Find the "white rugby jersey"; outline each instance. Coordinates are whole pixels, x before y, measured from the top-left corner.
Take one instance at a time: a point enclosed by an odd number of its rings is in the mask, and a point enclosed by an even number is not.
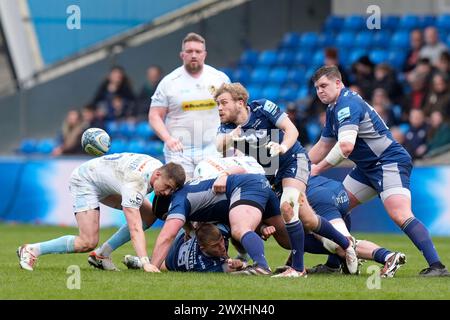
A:
[[[194,78],[185,70],[184,66],[179,67],[162,79],[152,97],[151,107],[168,107],[165,123],[168,130],[173,137],[179,138],[185,147],[189,147],[202,148],[214,142],[220,122],[217,105],[213,98],[214,91],[218,89],[224,83],[231,82],[227,75],[208,65],[204,65],[202,73],[199,78]]]
[[[253,157],[247,156],[243,156],[239,157],[213,158],[209,158],[202,161],[197,165],[194,171],[194,178],[211,179],[217,177],[219,173],[227,169],[237,166],[242,168],[246,170],[246,173],[253,174],[260,174],[265,175],[265,172],[263,168]]]
[[[95,189],[100,199],[110,195],[118,194],[122,196],[122,201],[121,205],[124,207],[139,208],[142,204],[145,196],[152,191],[152,187],[150,186],[149,182],[154,171],[163,165],[160,161],[150,156],[142,154],[126,153],[118,153],[104,156],[92,159],[81,165],[77,170],[80,177],[89,182]]]

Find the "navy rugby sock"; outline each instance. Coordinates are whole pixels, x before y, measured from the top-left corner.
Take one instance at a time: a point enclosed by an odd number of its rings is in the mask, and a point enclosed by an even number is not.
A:
[[[294,222],[285,224],[288,234],[291,246],[292,258],[292,267],[296,270],[302,272],[304,269],[304,259],[303,261],[304,253],[304,236],[305,238],[303,226],[300,220]]]
[[[263,241],[254,231],[249,231],[243,235],[240,242],[254,262],[259,266],[269,270],[268,264],[264,255],[264,246]]]
[[[392,253],[392,252],[384,248],[378,248],[374,250],[372,254],[373,260],[379,263],[384,264],[386,261],[387,256]]]
[[[319,225],[314,232],[334,242],[344,249],[344,250],[347,249],[350,244],[350,243],[349,239],[344,236],[344,235],[334,228],[330,222],[324,218],[318,215],[317,216],[319,219]]]
[[[440,263],[440,259],[427,229],[419,220],[414,217],[411,217],[403,224],[401,228],[405,234],[409,237],[414,244],[422,253],[430,266],[436,263]]]
[[[312,234],[306,234],[305,236],[304,247],[304,251],[313,254],[327,254],[330,252],[324,248],[323,243],[319,240]]]

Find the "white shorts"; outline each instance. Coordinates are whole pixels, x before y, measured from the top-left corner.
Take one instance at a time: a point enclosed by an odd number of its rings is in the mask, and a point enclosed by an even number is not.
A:
[[[192,147],[188,147],[184,146],[183,152],[173,152],[166,149],[164,151],[165,159],[166,163],[171,162],[178,163],[184,168],[187,178],[193,177],[194,171],[196,166],[203,160],[207,158],[213,157],[214,158],[221,157],[220,153],[216,149],[215,144],[211,144],[201,149]]]
[[[91,183],[87,180],[82,177],[78,174],[77,168],[72,174],[69,181],[69,189],[71,194],[73,198],[73,207],[74,213],[90,210],[94,209],[99,208],[102,197],[100,191]]]

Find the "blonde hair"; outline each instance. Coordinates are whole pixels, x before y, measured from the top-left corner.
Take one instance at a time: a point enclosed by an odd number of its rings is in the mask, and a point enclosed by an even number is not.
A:
[[[191,32],[186,35],[182,42],[182,50],[184,50],[184,46],[186,42],[194,41],[195,42],[199,42],[203,44],[204,44],[206,50],[206,42],[204,38],[200,35],[196,33]]]
[[[232,97],[234,101],[237,101],[242,100],[246,106],[249,97],[249,93],[248,92],[242,84],[238,83],[224,83],[215,91],[214,96],[214,98],[216,101],[218,97],[222,94],[228,92]]]

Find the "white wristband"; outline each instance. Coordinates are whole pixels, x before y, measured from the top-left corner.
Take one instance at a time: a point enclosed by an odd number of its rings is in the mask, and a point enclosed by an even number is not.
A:
[[[327,162],[333,166],[335,166],[341,162],[344,158],[346,158],[342,152],[339,142],[338,141],[328,154],[325,159]]]

